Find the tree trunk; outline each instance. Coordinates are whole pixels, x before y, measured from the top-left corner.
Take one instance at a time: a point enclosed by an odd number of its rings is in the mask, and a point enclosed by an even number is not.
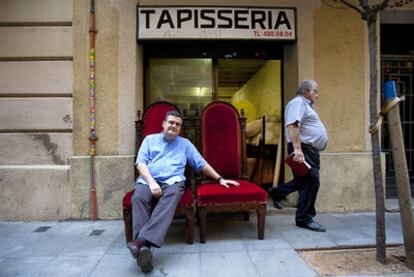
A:
[[[375,132],[371,134],[372,150],[373,168],[375,189],[376,201],[376,255],[378,262],[385,263],[386,250],[385,247],[385,201],[381,162],[381,149],[379,132]],[[378,92],[377,94],[378,84],[377,57],[378,46],[377,48],[377,16],[376,14],[367,20],[368,34],[370,65],[370,92],[369,96],[370,112],[370,123],[372,127],[375,124],[378,113]]]

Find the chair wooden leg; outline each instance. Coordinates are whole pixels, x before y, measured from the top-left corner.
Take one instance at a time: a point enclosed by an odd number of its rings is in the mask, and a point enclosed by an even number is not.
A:
[[[132,209],[130,208],[124,208],[123,211],[123,215],[124,227],[126,243],[132,241]]]
[[[264,238],[265,220],[266,210],[266,205],[264,204],[260,204],[257,211],[258,227],[258,238],[259,240],[263,240]]]
[[[186,210],[186,240],[188,244],[193,244],[194,240],[194,228],[195,220],[194,211],[193,207],[187,207]]]
[[[204,244],[206,241],[206,214],[207,216],[206,208],[204,207],[199,207],[198,214],[199,216],[200,242]]]

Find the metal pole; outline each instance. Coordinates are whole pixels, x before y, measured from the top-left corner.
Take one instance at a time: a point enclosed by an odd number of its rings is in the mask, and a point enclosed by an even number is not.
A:
[[[89,139],[90,143],[90,182],[90,216],[92,221],[95,221],[97,218],[97,200],[95,182],[95,167],[96,145],[97,138],[96,133],[96,118],[95,95],[95,36],[96,32],[95,23],[95,5],[94,0],[90,0],[89,32],[90,51],[89,60],[89,102],[90,124],[90,135]]]
[[[388,111],[387,116],[391,145],[393,159],[399,203],[401,219],[403,229],[403,233],[406,256],[406,261],[407,265],[410,269],[414,269],[414,219],[411,201],[411,195],[409,177],[407,166],[403,136],[400,117],[398,102]],[[395,81],[389,81],[384,84],[384,95],[387,104],[396,98]]]

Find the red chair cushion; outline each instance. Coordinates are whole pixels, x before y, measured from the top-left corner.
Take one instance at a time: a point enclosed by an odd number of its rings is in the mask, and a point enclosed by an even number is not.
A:
[[[259,202],[266,203],[267,192],[260,187],[250,182],[242,180],[237,180],[241,185],[237,187],[231,186],[227,188],[215,182],[207,183],[199,185],[197,189],[197,193],[198,205],[220,204],[235,203],[246,203]]]
[[[182,207],[187,206],[193,207],[194,205],[194,196],[190,187],[186,187],[184,190],[184,193],[178,205],[178,207]],[[125,194],[125,195],[123,198],[123,208],[126,209],[131,209],[132,207],[132,200],[131,200],[135,190],[133,190],[129,192]]]

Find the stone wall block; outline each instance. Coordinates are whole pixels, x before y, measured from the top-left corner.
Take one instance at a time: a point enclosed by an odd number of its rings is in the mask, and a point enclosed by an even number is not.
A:
[[[17,130],[22,129],[29,130],[44,129],[48,130],[67,129],[72,129],[73,114],[72,107],[72,98],[66,97],[60,98],[3,98],[0,102],[0,130]]]
[[[69,183],[69,166],[45,166],[27,167],[23,166],[17,167],[0,166],[0,220],[61,220],[70,217],[70,207],[71,199]]]
[[[0,133],[0,165],[32,165],[36,164],[41,165],[68,165],[72,154],[72,133]]]
[[[122,200],[125,193],[133,189],[134,177],[134,156],[98,156],[95,160],[95,177],[96,175],[95,185],[97,196],[97,210],[99,219],[109,219],[122,218]],[[71,172],[70,180],[72,191],[72,218],[90,218],[90,157],[73,157],[71,163]]]
[[[71,22],[72,20],[73,9],[72,0],[58,0],[60,1],[52,0],[2,0],[0,3],[0,22],[67,22]]]
[[[90,173],[89,169],[90,167],[90,161],[88,157],[72,157],[71,161],[70,180],[70,185],[72,198],[71,209],[71,217],[76,219],[83,218],[89,218],[90,216],[89,212],[90,212]]]
[[[372,175],[372,156],[368,153],[339,153],[331,154],[321,155],[321,169],[320,173],[321,185],[319,189],[316,206],[318,212],[347,212],[370,211],[375,210],[375,200],[374,181]]]
[[[73,62],[69,61],[29,61],[27,62],[0,62],[0,94],[30,95],[35,94],[73,94]]]
[[[43,27],[0,27],[0,57],[4,58],[27,57],[31,58],[46,57],[72,57],[73,48],[72,33],[72,27],[50,27],[47,26]]]
[[[133,189],[134,181],[134,156],[124,157],[118,157],[98,157],[96,165],[96,170],[97,174],[96,183],[98,203],[98,217],[107,219],[114,218],[122,218],[122,199],[125,193]]]

